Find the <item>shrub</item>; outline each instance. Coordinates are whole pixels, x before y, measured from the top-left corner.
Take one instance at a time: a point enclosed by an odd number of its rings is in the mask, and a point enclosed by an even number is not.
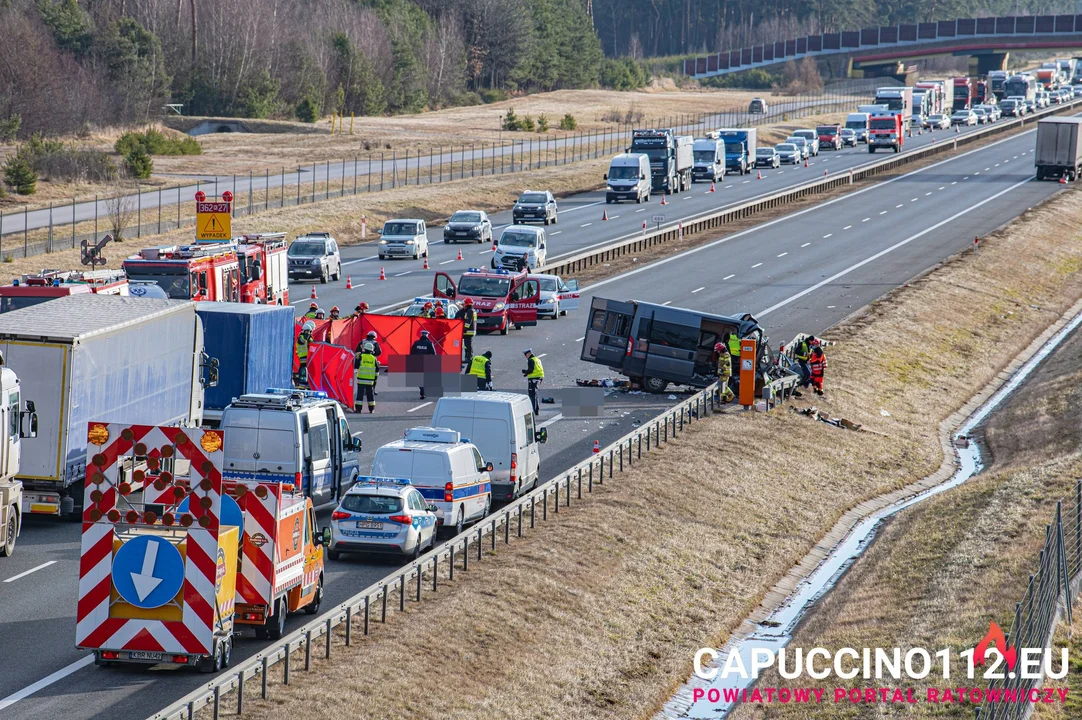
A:
[[[478,93],[483,103],[489,104],[506,100],[510,97],[507,91],[500,89],[480,89]]]
[[[151,175],[153,168],[153,162],[150,156],[142,146],[138,146],[125,155],[125,164],[132,177],[138,179],[146,179]]]
[[[193,138],[186,136],[175,138],[169,136],[154,128],[149,128],[144,132],[127,132],[116,141],[114,148],[117,153],[125,157],[131,154],[137,147],[141,147],[147,155],[201,155],[201,145]]]
[[[522,120],[520,124],[520,129],[531,132],[535,130],[535,123],[531,116],[527,115]]]
[[[4,182],[17,193],[23,195],[32,195],[36,190],[36,184],[38,176],[22,149],[8,160],[4,165]]]
[[[5,142],[10,142],[15,140],[21,125],[21,115],[16,113],[0,120],[0,141]]]
[[[577,122],[574,116],[570,113],[566,113],[560,120],[559,127],[562,130],[571,131],[577,129]]]
[[[755,68],[743,72],[703,79],[700,84],[707,87],[722,88],[738,88],[760,90],[771,89],[779,83],[779,79],[762,68]]]
[[[622,112],[615,109],[611,109],[604,113],[601,118],[602,122],[616,123],[621,124],[633,124],[642,122],[644,116],[643,112],[636,107],[629,107],[627,110]]]
[[[536,124],[537,132],[542,133],[547,133],[549,129],[549,120],[545,114],[541,114],[537,120]]]
[[[115,179],[118,173],[116,165],[105,152],[67,147],[31,159],[32,165],[39,174],[51,180],[59,179],[73,181],[104,182]]]
[[[310,98],[306,97],[298,103],[295,110],[295,114],[298,120],[308,123],[315,123],[319,118],[319,113],[315,102]]]

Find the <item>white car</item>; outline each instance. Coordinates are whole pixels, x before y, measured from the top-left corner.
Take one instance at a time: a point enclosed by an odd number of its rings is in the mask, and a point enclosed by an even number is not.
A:
[[[446,319],[455,319],[461,311],[460,305],[455,301],[444,298],[432,296],[423,296],[421,297],[415,297],[410,305],[406,307],[404,311],[400,311],[402,315],[415,317],[421,315],[426,304],[430,304],[434,307],[442,305]]]
[[[951,121],[950,116],[943,114],[933,114],[926,117],[930,128],[949,129],[951,125]]]
[[[951,121],[952,125],[963,125],[970,126],[978,124],[978,119],[975,113],[970,110],[961,110],[954,112],[951,116]]]
[[[785,140],[785,144],[792,144],[796,146],[800,153],[802,159],[807,160],[810,154],[810,145],[805,137],[791,136]]]
[[[812,156],[818,156],[820,148],[818,134],[816,130],[808,129],[800,129],[793,131],[792,136],[804,138],[807,142],[809,147],[809,151]]]
[[[382,228],[380,240],[378,246],[378,256],[380,260],[396,257],[410,257],[417,259],[428,256],[428,245],[427,230],[425,221],[420,219],[396,219],[387,221]]]
[[[547,242],[546,233],[544,228],[519,225],[513,225],[503,230],[497,244],[490,264],[492,268],[497,269],[502,268],[512,270],[517,269],[517,262],[523,255],[527,255],[527,263],[530,270],[544,266],[547,260]]]
[[[540,300],[537,311],[539,317],[550,317],[555,320],[562,315],[566,315],[567,311],[578,309],[579,297],[578,280],[572,280],[565,282],[558,275],[544,274],[530,274],[528,278],[538,280],[540,287]]]
[[[409,479],[363,476],[343,497],[331,517],[331,539],[327,557],[337,561],[343,553],[361,553],[390,554],[416,557],[435,545],[437,525],[436,507],[425,500]]]

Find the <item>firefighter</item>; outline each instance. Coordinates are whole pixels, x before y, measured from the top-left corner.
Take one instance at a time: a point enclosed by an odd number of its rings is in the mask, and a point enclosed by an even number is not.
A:
[[[814,336],[809,336],[802,339],[793,350],[793,356],[797,363],[801,377],[799,387],[807,387],[810,383],[810,372],[808,362],[811,352],[810,339]]]
[[[429,301],[424,303],[419,317],[426,318],[434,318],[433,306],[432,302]]]
[[[732,365],[731,356],[726,346],[719,342],[714,347],[716,359],[716,371],[718,386],[717,392],[723,402],[728,403],[732,402],[735,397],[734,392],[729,388],[728,384],[732,374]]]
[[[731,365],[735,367],[739,367],[740,354],[740,337],[734,332],[730,332],[727,338],[726,342],[730,358]],[[739,387],[739,376],[731,377],[731,381],[734,387]]]
[[[436,304],[434,311],[434,317],[437,319],[446,319],[446,313],[442,304]]]
[[[322,308],[318,308],[315,317],[316,320],[322,320],[326,318],[326,313]]]
[[[316,315],[319,310],[318,304],[315,302],[311,302],[308,310],[303,317],[306,319],[312,320],[316,319]]]
[[[492,351],[486,351],[482,354],[472,358],[471,364],[467,374],[476,377],[477,385],[477,390],[492,390],[492,372],[491,365]]]
[[[531,349],[526,349],[524,353],[527,362],[527,366],[522,372],[527,380],[528,392],[533,408],[534,416],[539,415],[539,400],[537,396],[537,391],[540,384],[544,378],[544,370],[540,359],[533,354]]]
[[[476,333],[477,325],[477,316],[473,304],[472,298],[467,297],[464,301],[464,308],[461,317],[464,323],[463,330],[463,345],[465,356],[464,363],[469,365],[473,358],[473,339]]]
[[[361,317],[368,311],[369,307],[366,302],[360,302],[356,307],[353,313],[353,317],[357,318]]]
[[[366,341],[361,345],[361,352],[357,355],[356,370],[358,413],[360,409],[360,402],[367,401],[368,409],[370,414],[374,412],[375,406],[374,389],[378,375],[379,363],[374,354],[374,349],[371,343]]]
[[[340,310],[338,306],[333,306],[330,311],[329,318],[331,320],[340,320]]]
[[[423,329],[420,334],[420,338],[411,346],[410,355],[412,356],[437,355],[436,347],[429,338],[429,331]],[[424,400],[426,396],[424,384],[419,387],[420,395],[420,399]]]
[[[821,396],[824,395],[823,388],[824,375],[827,362],[821,346],[816,344],[812,349],[809,360],[810,380],[816,394]]]
[[[295,342],[295,353],[299,363],[299,368],[294,381],[300,386],[307,386],[307,364],[312,333],[315,331],[315,323],[309,320],[302,325],[302,329]]]

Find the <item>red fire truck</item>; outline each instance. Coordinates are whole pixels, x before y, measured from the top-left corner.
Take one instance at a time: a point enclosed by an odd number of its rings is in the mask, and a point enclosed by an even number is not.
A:
[[[0,286],[0,313],[16,310],[32,306],[60,297],[84,293],[93,293],[119,295],[128,295],[128,280],[122,271],[114,270],[105,270],[81,272],[77,271],[43,270],[35,275],[23,275],[8,286]]]
[[[433,295],[462,302],[468,297],[472,299],[477,316],[477,330],[482,331],[498,330],[504,336],[512,326],[528,326],[537,324],[537,309],[540,298],[540,284],[538,280],[529,278],[526,270],[517,274],[505,269],[469,268],[461,277],[457,285],[446,272],[437,272],[434,278]]]
[[[287,248],[286,233],[281,232],[244,235],[236,239],[238,245],[237,254],[244,260],[241,264],[242,302],[284,305],[289,304]]]
[[[144,249],[123,262],[124,270],[130,280],[151,281],[162,287],[170,298],[203,301],[218,301],[241,302],[240,264],[235,244],[230,243],[182,246],[157,246]]]

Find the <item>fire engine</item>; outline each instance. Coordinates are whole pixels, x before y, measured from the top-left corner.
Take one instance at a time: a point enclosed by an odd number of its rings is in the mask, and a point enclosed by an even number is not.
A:
[[[237,255],[245,259],[241,266],[242,292],[242,302],[284,305],[289,304],[288,285],[288,269],[286,232],[275,232],[244,235],[236,239],[238,246]]]
[[[432,294],[437,297],[453,299],[461,302],[470,297],[477,315],[477,329],[481,331],[497,330],[505,336],[512,326],[531,326],[537,324],[537,309],[540,298],[540,284],[538,280],[529,278],[527,271],[516,273],[504,269],[469,268],[461,277],[457,285],[447,273],[439,272],[434,277]]]
[[[128,295],[128,281],[123,272],[118,270],[80,271],[43,270],[37,274],[26,275],[14,280],[10,286],[0,286],[0,313],[30,307],[60,297],[84,293],[92,293],[118,295]]]
[[[157,246],[144,249],[123,261],[123,267],[129,280],[151,281],[162,287],[170,298],[200,301],[218,301],[241,302],[241,284],[240,265],[235,243],[220,243],[183,246]]]

